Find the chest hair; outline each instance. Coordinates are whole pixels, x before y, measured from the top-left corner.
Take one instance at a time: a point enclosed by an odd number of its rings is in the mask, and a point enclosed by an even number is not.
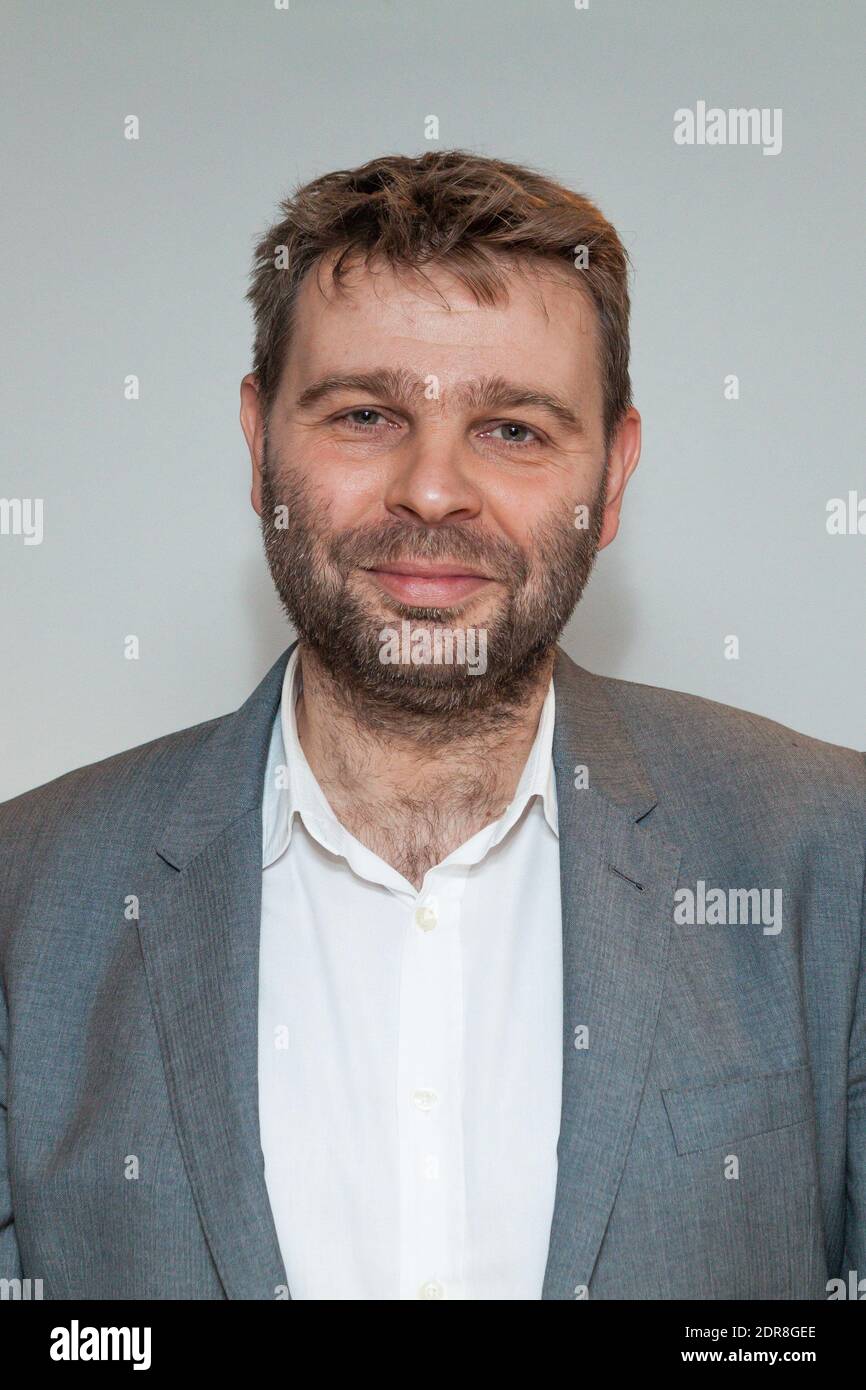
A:
[[[427,871],[438,864],[485,826],[499,818],[508,804],[499,787],[495,768],[488,766],[445,776],[427,775],[423,787],[410,792],[405,790],[377,802],[356,795],[348,797],[335,788],[330,789],[329,799],[339,820],[363,844],[395,869],[418,890]]]

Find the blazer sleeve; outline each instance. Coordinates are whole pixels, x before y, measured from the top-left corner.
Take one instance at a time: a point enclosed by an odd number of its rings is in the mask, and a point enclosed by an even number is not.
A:
[[[844,1264],[844,1272],[857,1271],[857,1280],[866,1278],[866,875],[864,875],[863,894],[861,905],[861,939],[858,984],[849,1047],[847,1125],[847,1191]]]

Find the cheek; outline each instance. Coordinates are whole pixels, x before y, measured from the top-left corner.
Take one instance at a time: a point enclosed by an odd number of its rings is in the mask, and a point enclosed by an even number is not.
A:
[[[530,549],[533,535],[540,529],[555,525],[567,525],[574,512],[576,486],[573,477],[560,476],[552,477],[536,472],[529,476],[518,479],[498,479],[487,488],[485,496],[485,511],[488,524],[525,550]]]
[[[384,488],[380,485],[372,485],[369,480],[362,480],[356,474],[338,483],[331,489],[323,489],[322,503],[323,509],[323,520],[329,531],[340,532],[359,527],[369,527],[381,524],[389,516],[383,502]]]
[[[295,443],[288,438],[283,447],[282,457],[292,460],[292,466],[321,524],[329,531],[341,531],[356,526],[381,521],[384,512],[382,500],[387,482],[385,471],[366,462],[354,461],[323,447],[311,448],[309,440],[302,438]]]

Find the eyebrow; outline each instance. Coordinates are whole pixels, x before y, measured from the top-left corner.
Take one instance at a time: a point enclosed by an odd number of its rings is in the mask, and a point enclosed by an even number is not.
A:
[[[495,375],[467,381],[448,393],[464,408],[492,410],[531,407],[543,410],[553,417],[567,430],[578,433],[583,432],[583,424],[578,414],[567,402],[554,394]],[[404,369],[381,368],[362,373],[330,374],[310,384],[296,397],[296,409],[306,409],[341,391],[355,391],[379,399],[389,399],[406,407],[424,397],[428,381]]]

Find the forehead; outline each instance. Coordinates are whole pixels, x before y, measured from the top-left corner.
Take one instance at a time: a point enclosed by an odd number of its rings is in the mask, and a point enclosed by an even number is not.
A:
[[[541,258],[499,259],[504,283],[495,304],[480,304],[469,285],[446,263],[431,263],[420,271],[383,262],[352,262],[344,279],[336,286],[331,277],[333,254],[308,272],[298,291],[284,379],[299,387],[325,373],[389,365],[409,367],[423,376],[433,373],[447,382],[482,370],[520,377],[542,387],[553,383],[580,396],[598,392],[598,330],[595,310],[580,282],[580,272]]]

